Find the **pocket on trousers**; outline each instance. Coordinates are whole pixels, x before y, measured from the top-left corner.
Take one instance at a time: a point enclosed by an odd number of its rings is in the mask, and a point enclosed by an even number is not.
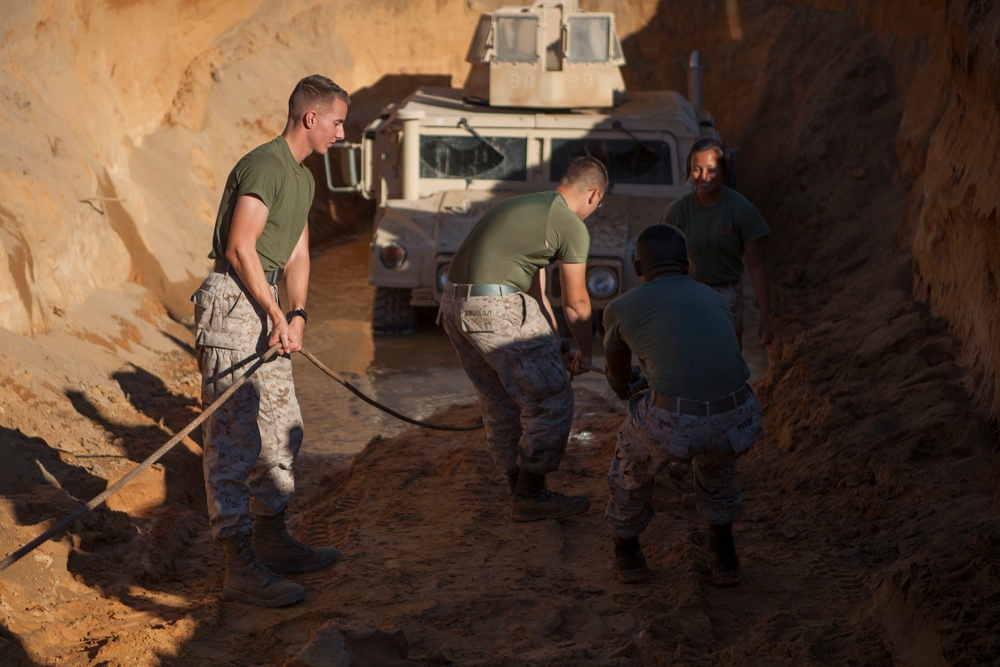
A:
[[[753,409],[750,414],[733,426],[728,429],[727,434],[731,445],[734,452],[738,453],[743,452],[763,436],[763,429],[759,410]]]
[[[224,291],[201,288],[190,298],[195,306],[195,325],[196,345],[206,347],[214,347],[233,350],[241,349],[242,336],[239,327],[228,318],[243,297],[241,293],[228,294]]]
[[[563,363],[554,350],[535,348],[526,350],[521,350],[510,358],[511,368],[516,384],[525,396],[536,399],[543,399],[563,391],[568,381],[567,372]]]
[[[463,331],[471,333],[487,333],[497,331],[496,319],[504,315],[493,305],[484,305],[483,307],[477,308],[469,308],[461,310],[459,315],[462,328]]]

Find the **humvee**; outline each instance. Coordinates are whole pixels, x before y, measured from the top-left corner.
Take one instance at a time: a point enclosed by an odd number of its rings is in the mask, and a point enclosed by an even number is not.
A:
[[[657,222],[667,203],[685,193],[683,164],[692,143],[702,136],[718,137],[713,116],[703,109],[698,52],[690,56],[688,98],[675,91],[626,92],[620,68],[625,61],[613,14],[580,11],[575,0],[538,0],[527,7],[505,7],[481,15],[466,58],[472,64],[464,88],[424,87],[392,106],[365,128],[360,144],[336,144],[325,157],[328,187],[334,191],[356,191],[377,202],[368,280],[375,288],[371,330],[384,334],[413,332],[421,309],[436,308],[447,279],[450,259],[481,214],[506,197],[555,188],[571,161],[584,154],[600,159],[609,171],[610,183],[601,208],[586,220],[592,240],[585,278],[595,312],[638,282],[632,270],[635,239],[644,228]],[[558,271],[549,271],[547,292],[557,313],[560,303]]]

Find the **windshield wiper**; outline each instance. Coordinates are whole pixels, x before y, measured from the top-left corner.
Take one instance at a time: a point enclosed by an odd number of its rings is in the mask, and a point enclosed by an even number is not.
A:
[[[456,125],[466,130],[478,140],[487,146],[494,152],[502,157],[505,155],[488,140],[477,132],[476,130],[469,125],[466,118],[462,117]]]
[[[622,132],[627,135],[638,145],[655,156],[657,162],[659,161],[660,155],[658,151],[648,145],[631,131],[623,126],[619,120],[614,120],[612,123],[612,127]]]

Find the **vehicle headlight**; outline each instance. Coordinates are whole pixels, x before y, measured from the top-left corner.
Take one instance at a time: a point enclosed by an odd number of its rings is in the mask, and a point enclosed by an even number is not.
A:
[[[596,266],[588,269],[586,275],[586,282],[588,291],[591,297],[597,299],[608,299],[615,295],[618,289],[619,283],[619,279],[617,273],[613,268],[606,266]]]
[[[406,261],[406,252],[405,248],[393,240],[380,248],[379,255],[381,261],[386,268],[393,269],[399,268]]]
[[[438,265],[436,276],[436,282],[439,293],[443,293],[447,283],[450,265],[450,263],[443,263]]]

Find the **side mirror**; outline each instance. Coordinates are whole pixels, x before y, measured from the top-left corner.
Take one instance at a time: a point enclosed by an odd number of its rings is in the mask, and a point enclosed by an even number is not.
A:
[[[341,143],[332,145],[323,156],[327,187],[332,192],[358,192],[362,189],[360,172],[361,144]]]

